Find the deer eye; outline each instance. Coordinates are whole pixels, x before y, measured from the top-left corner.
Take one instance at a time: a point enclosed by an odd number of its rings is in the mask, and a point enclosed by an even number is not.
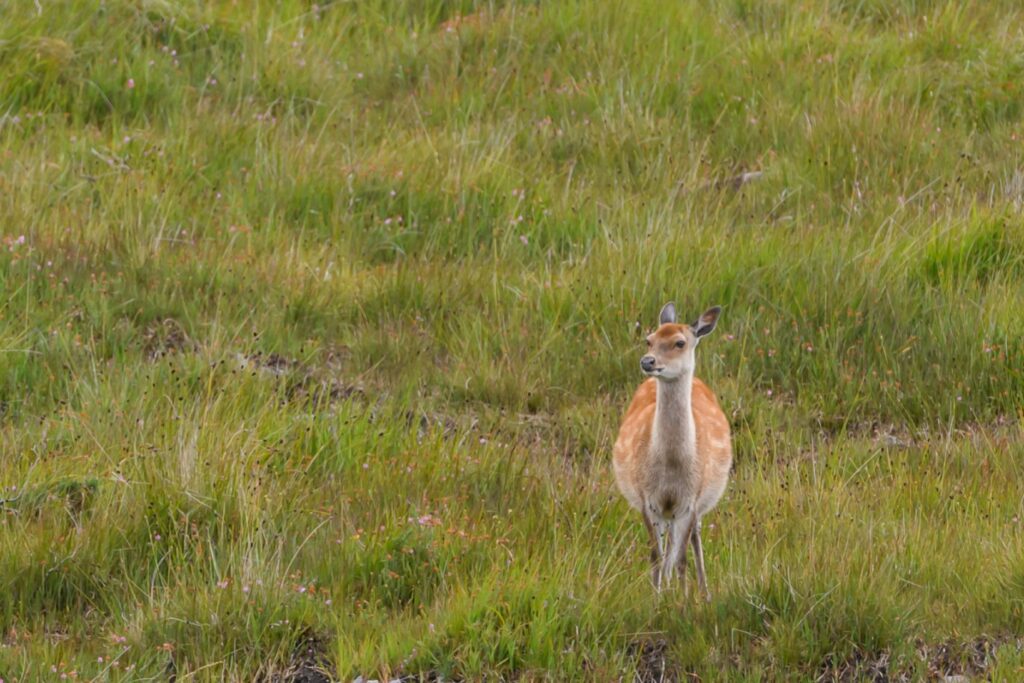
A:
[[[675,347],[680,349],[685,347],[686,343],[684,340],[679,340],[675,342]]]
[[[651,348],[652,344],[651,340],[650,339],[646,339],[645,341],[647,348]]]

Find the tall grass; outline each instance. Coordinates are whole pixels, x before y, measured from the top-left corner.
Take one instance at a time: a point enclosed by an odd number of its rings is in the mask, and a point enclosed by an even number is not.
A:
[[[70,0],[0,5],[0,632],[0,676],[7,680],[237,680],[283,680],[320,669],[336,677],[594,680],[681,678],[765,680],[962,673],[1014,677],[1022,625],[1021,414],[1024,369],[1022,181],[1021,9],[1016,2],[705,1],[688,3],[370,2],[353,3]],[[701,345],[698,373],[713,386],[733,424],[737,464],[729,494],[708,524],[708,566],[715,600],[705,607],[674,593],[658,598],[645,580],[643,530],[614,491],[607,463],[619,416],[635,384],[642,337],[667,299],[693,314],[716,302],[726,309],[718,333]]]

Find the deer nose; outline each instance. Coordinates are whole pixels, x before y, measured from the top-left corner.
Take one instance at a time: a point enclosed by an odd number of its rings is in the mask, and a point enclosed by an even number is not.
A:
[[[656,362],[654,356],[648,355],[642,358],[640,362],[642,370],[649,372],[653,370]]]

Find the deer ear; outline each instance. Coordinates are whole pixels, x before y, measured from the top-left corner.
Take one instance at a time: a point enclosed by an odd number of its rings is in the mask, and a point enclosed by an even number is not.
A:
[[[714,306],[705,311],[691,326],[696,337],[700,338],[710,333],[715,328],[722,309],[720,306]]]
[[[668,302],[661,310],[659,318],[659,324],[674,323],[676,322],[676,312],[674,302]]]

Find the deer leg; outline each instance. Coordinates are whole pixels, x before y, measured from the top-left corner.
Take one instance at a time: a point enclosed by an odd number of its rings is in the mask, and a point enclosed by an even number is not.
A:
[[[688,514],[683,514],[672,520],[668,551],[664,559],[662,571],[663,577],[671,579],[676,568],[679,570],[680,581],[685,588],[685,571],[687,547],[687,541],[689,537],[693,516]]]
[[[656,590],[660,591],[661,581],[661,574],[660,565],[663,554],[664,536],[657,530],[646,513],[642,513],[644,524],[649,536],[650,542],[651,580]]]
[[[705,601],[710,602],[711,595],[707,585],[701,537],[700,538],[701,526],[700,518],[696,518],[692,528],[690,539],[693,547],[698,585],[700,591],[703,595]]]

